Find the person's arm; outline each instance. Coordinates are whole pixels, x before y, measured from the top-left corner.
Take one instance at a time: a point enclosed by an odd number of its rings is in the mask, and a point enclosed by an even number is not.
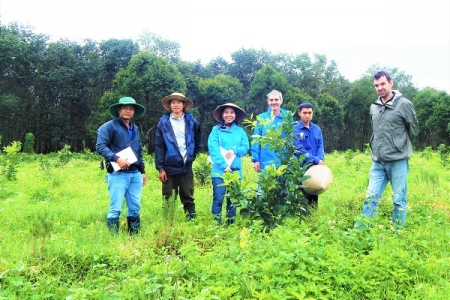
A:
[[[419,127],[414,106],[412,102],[408,102],[405,109],[403,110],[406,114],[405,120],[406,126],[406,128],[410,139],[411,139],[419,134]]]
[[[241,127],[239,131],[240,135],[240,139],[237,146],[235,147],[234,152],[237,156],[242,157],[248,154],[249,148],[249,141],[247,135],[243,129]]]
[[[252,162],[259,162],[260,160],[261,145],[259,141],[256,141],[254,137],[257,136],[261,136],[262,134],[262,129],[260,125],[259,121],[256,121],[256,125],[253,131],[252,141],[251,148]]]
[[[101,126],[100,126],[97,133],[96,150],[106,161],[116,161],[114,160],[113,160],[115,153],[111,151],[109,147],[112,141],[113,131],[109,129],[109,121]]]
[[[318,132],[318,134],[320,138],[318,145],[317,153],[317,157],[320,161],[319,160],[318,164],[324,164],[323,163],[325,159],[324,144],[323,135],[321,130],[320,127],[317,126]],[[321,160],[321,163],[320,162]]]
[[[194,153],[194,159],[196,158],[201,149],[201,128],[200,123],[196,120],[194,118],[194,138],[195,142]]]
[[[253,140],[251,145],[251,149],[252,161],[254,165],[254,169],[256,172],[260,172],[261,168],[260,160],[261,146],[260,142],[255,140]],[[261,136],[262,134],[262,129],[258,121],[256,121],[256,125],[253,132],[253,136]],[[254,139],[254,137],[251,138]]]
[[[220,166],[220,168],[224,169],[228,166],[224,158],[221,153],[220,148],[220,142],[219,131],[217,126],[214,126],[208,138],[208,150],[209,156],[210,156],[213,163],[219,166]]]
[[[164,142],[162,128],[163,124],[161,120],[157,126],[156,130],[155,139],[155,167],[158,171],[160,173],[165,170],[164,169],[164,160],[166,149]]]

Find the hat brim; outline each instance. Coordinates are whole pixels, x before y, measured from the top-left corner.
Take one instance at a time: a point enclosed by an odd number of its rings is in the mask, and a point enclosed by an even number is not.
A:
[[[184,110],[187,111],[193,106],[193,102],[188,98],[181,94],[176,93],[167,96],[162,99],[162,105],[167,111],[171,112],[170,103],[171,100],[179,100],[184,102],[185,104]]]
[[[312,176],[310,178],[302,182],[302,185],[305,185],[304,189],[308,194],[313,195],[319,195],[323,193],[328,190],[333,181],[333,175],[330,169],[325,165],[313,165],[305,172],[305,176],[306,175]]]
[[[225,104],[218,106],[213,112],[213,116],[216,121],[220,123],[223,123],[224,121],[222,117],[223,111],[228,107],[233,108],[235,112],[236,116],[235,122],[238,123],[242,122],[247,116],[247,114],[243,109],[236,105],[232,103],[225,103]]]
[[[142,116],[146,111],[145,107],[141,105],[136,103],[124,104],[120,103],[116,103],[116,104],[111,105],[109,109],[110,114],[115,118],[119,117],[118,109],[117,108],[124,105],[133,105],[135,108],[135,110],[134,117],[131,119],[134,120]]]

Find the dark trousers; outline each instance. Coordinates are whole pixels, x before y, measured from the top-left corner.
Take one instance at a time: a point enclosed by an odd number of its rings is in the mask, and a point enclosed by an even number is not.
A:
[[[185,173],[167,176],[168,179],[166,183],[162,183],[162,193],[165,199],[168,200],[173,196],[175,200],[179,194],[180,200],[184,207],[185,212],[190,213],[195,212],[194,193],[194,175],[191,167],[189,170]]]
[[[308,206],[317,208],[318,204],[318,195],[311,195],[307,193],[303,190],[302,191],[305,197],[308,201]]]

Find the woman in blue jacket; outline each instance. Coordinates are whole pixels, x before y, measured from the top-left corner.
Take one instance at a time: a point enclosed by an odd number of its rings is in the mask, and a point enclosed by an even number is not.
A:
[[[225,172],[238,172],[241,180],[242,178],[242,162],[241,158],[247,154],[249,149],[249,143],[247,135],[243,128],[237,125],[247,116],[245,111],[238,106],[232,103],[227,103],[217,107],[213,112],[213,116],[219,124],[213,127],[208,139],[208,149],[212,164],[211,176],[213,188],[213,195],[212,212],[218,224],[221,224],[222,214],[222,208],[226,187],[221,185],[224,183],[223,176]],[[228,224],[233,224],[236,216],[236,207],[232,204],[230,200],[227,200],[226,209],[226,215]]]

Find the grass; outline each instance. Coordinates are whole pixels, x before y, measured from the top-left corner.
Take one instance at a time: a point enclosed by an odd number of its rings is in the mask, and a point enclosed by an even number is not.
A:
[[[122,225],[119,235],[113,237],[106,228],[105,218],[109,203],[104,171],[98,168],[98,158],[94,155],[79,155],[62,164],[55,155],[37,155],[21,156],[16,181],[0,180],[0,299],[448,299],[450,295],[450,215],[450,174],[440,163],[438,154],[414,155],[410,162],[407,228],[400,232],[391,230],[390,221],[392,202],[388,185],[372,230],[368,232],[353,229],[353,223],[360,213],[367,186],[370,157],[366,154],[353,152],[339,153],[327,154],[326,162],[333,172],[334,180],[332,187],[319,197],[319,208],[303,220],[291,220],[269,233],[263,233],[258,222],[250,224],[238,217],[235,226],[217,226],[210,211],[212,190],[210,184],[196,186],[197,220],[185,223],[181,202],[176,201],[174,219],[169,221],[162,213],[161,186],[149,156],[147,167],[148,183],[143,192],[140,235],[129,237]],[[252,169],[250,159],[244,160],[244,181],[256,185],[257,176]]]

